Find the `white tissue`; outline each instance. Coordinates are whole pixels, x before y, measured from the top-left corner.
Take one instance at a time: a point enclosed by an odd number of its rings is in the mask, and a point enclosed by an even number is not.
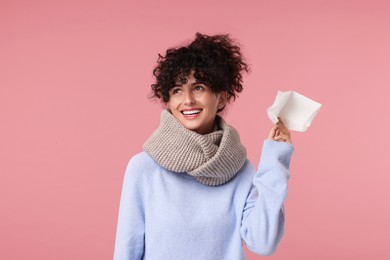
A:
[[[285,92],[279,91],[274,102],[267,110],[267,113],[271,121],[275,124],[279,121],[277,117],[280,117],[286,127],[291,130],[302,132],[306,131],[309,126],[318,113],[322,105],[321,104],[294,91],[287,91]]]

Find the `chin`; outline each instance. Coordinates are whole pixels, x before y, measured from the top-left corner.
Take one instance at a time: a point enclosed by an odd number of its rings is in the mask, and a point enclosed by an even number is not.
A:
[[[198,129],[199,131],[199,126],[198,126],[191,124],[183,124],[184,127],[190,130],[197,132]]]

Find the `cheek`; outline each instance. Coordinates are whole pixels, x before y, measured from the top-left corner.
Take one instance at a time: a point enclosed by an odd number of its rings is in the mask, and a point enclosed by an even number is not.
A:
[[[180,102],[176,99],[171,97],[169,101],[166,104],[166,108],[173,113],[175,113],[178,108],[180,104]]]
[[[211,107],[214,109],[218,109],[219,101],[219,99],[217,98],[212,98],[214,99],[210,100],[209,105]]]
[[[212,95],[208,95],[202,98],[202,100],[203,104],[204,104],[210,107],[214,107],[217,106],[218,102],[218,98],[215,95],[211,94]]]

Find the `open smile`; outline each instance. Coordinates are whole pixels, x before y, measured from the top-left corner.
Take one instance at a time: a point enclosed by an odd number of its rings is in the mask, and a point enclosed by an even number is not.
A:
[[[197,117],[202,111],[204,109],[194,108],[192,109],[187,109],[180,111],[186,119],[193,119]]]
[[[183,110],[180,112],[184,115],[194,115],[198,114],[203,110],[201,109],[193,109],[189,110]]]

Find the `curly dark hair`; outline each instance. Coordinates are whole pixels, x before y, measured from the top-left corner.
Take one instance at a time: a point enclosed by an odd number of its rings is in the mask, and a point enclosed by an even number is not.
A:
[[[194,76],[197,82],[202,83],[210,87],[212,92],[217,93],[227,91],[227,101],[235,100],[238,93],[242,92],[242,71],[249,72],[249,66],[245,63],[239,47],[235,44],[228,34],[221,34],[212,36],[208,36],[200,33],[196,33],[195,40],[187,46],[167,49],[165,57],[159,54],[158,63],[152,72],[156,79],[156,83],[151,85],[153,93],[152,97],[162,99],[166,104],[169,100],[169,91],[177,82],[185,84],[190,73],[194,72]]]

